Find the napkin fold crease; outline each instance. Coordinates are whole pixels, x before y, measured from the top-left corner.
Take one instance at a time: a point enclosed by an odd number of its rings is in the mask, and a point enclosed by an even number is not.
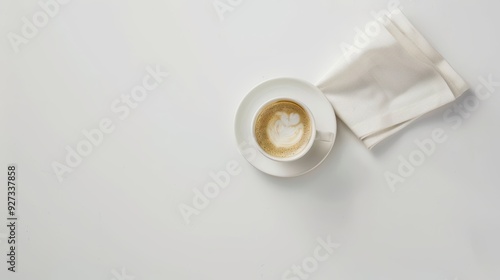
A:
[[[365,48],[350,57],[343,56],[334,66],[317,84],[331,103],[339,117],[369,149],[403,128],[421,116],[433,110],[453,101],[468,89],[468,85],[449,64],[428,42],[408,20],[400,10],[393,10],[390,14],[379,20],[380,25],[380,32],[376,34]]]

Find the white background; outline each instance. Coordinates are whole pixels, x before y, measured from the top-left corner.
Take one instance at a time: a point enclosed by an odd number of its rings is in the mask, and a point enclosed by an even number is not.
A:
[[[332,152],[320,167],[301,177],[289,179],[274,178],[253,168],[239,153],[233,133],[233,119],[239,102],[253,86],[272,77],[294,77],[316,82],[342,54],[341,42],[352,44],[358,29],[373,19],[371,12],[387,9],[387,0],[244,1],[219,18],[211,0],[70,1],[16,53],[7,36],[10,31],[21,35],[22,17],[30,18],[41,9],[35,1],[2,0],[0,6],[0,113],[0,183],[6,186],[6,166],[12,162],[18,165],[17,273],[7,272],[6,187],[0,190],[0,279],[241,279],[279,279],[292,266],[313,255],[317,238],[330,239],[342,245],[310,275],[309,279],[375,280],[418,279],[435,280],[500,279],[500,212],[498,124],[500,100],[498,89],[455,129],[442,118],[446,108],[434,111],[369,152],[342,123]],[[499,3],[492,1],[401,1],[401,6],[408,18],[474,89],[479,83],[479,76],[500,81]],[[66,146],[75,147],[84,137],[81,129],[96,129],[103,118],[111,118],[116,127],[60,184],[51,163],[65,163]],[[199,215],[193,215],[188,226],[179,211],[179,204],[192,205],[193,189],[201,189],[212,180],[208,173],[221,171],[234,159],[242,170]],[[148,65],[159,65],[171,75],[123,121],[110,108],[113,101],[141,83]],[[391,189],[384,176],[387,171],[396,173],[401,159],[417,149],[414,140],[428,138],[434,129],[444,129],[447,139],[413,174]]]

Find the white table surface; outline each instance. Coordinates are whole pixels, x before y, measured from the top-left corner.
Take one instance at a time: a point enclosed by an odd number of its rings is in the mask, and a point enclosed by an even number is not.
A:
[[[500,279],[500,201],[498,158],[500,88],[461,116],[453,111],[454,122],[443,119],[448,107],[432,112],[369,152],[343,124],[339,124],[338,137],[331,154],[320,167],[301,177],[289,179],[275,178],[256,170],[239,154],[233,131],[233,119],[238,105],[246,93],[259,82],[277,77],[294,77],[316,82],[341,54],[341,42],[353,44],[357,29],[373,19],[371,12],[387,9],[387,0],[238,1],[220,0],[231,7],[220,20],[212,1],[117,1],[74,1],[60,6],[55,16],[15,52],[8,33],[22,34],[23,17],[30,18],[41,9],[36,0],[5,0],[0,3],[0,79],[1,177],[0,206],[0,279],[137,279],[253,279],[432,280]],[[482,77],[500,81],[499,2],[489,1],[399,1],[407,17],[475,90]],[[84,139],[82,129],[93,130],[108,117],[115,129],[60,182],[52,165],[65,162],[66,146],[74,147]],[[445,132],[446,142],[436,144],[436,150],[402,182],[391,187],[385,179],[387,172],[398,174],[399,161],[418,149],[414,140],[428,138],[436,128]],[[110,109],[114,101],[127,94],[157,65],[170,75],[123,120]],[[239,171],[200,214],[190,216],[188,225],[178,209],[183,204],[192,206],[193,193],[213,181],[209,173],[224,170],[228,163]],[[18,164],[16,273],[7,271],[8,236],[7,221],[7,164]],[[323,262],[312,261],[319,238],[340,244]],[[294,265],[302,267],[304,260],[310,273],[300,276],[286,273]],[[463,105],[473,92],[454,103]]]

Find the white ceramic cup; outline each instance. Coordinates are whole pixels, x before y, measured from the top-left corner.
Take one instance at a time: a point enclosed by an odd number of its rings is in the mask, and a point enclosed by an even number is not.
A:
[[[271,99],[260,106],[253,118],[251,127],[252,129],[252,135],[256,143],[256,145],[260,153],[273,160],[283,162],[287,162],[294,161],[299,159],[309,152],[313,145],[315,141],[330,142],[334,141],[334,133],[321,131],[316,130],[316,126],[315,121],[313,115],[308,107],[301,102],[295,99],[283,97]],[[304,148],[299,153],[289,157],[282,158],[273,156],[267,153],[262,149],[258,143],[255,133],[255,123],[257,118],[265,107],[268,105],[280,101],[290,101],[295,103],[302,107],[309,117],[311,129],[311,135],[308,142]]]

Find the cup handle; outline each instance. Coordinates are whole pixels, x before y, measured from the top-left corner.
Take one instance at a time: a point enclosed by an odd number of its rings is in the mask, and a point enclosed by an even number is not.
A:
[[[316,141],[329,142],[333,142],[333,141],[335,137],[335,133],[331,132],[320,131],[316,131],[316,135],[315,139]]]

